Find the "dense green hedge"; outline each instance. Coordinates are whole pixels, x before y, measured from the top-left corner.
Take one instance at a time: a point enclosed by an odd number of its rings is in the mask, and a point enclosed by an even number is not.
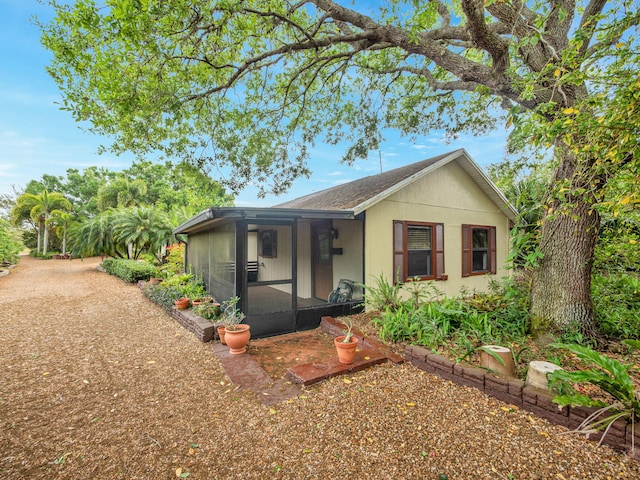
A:
[[[149,263],[126,259],[107,259],[102,262],[102,265],[106,272],[110,274],[115,275],[124,280],[131,283],[134,283],[140,280],[146,280],[157,275],[157,271],[156,267]]]

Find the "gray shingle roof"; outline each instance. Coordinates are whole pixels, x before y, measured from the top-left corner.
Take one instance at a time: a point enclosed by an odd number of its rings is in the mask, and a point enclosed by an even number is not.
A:
[[[355,210],[361,205],[428,168],[436,164],[440,161],[464,150],[451,152],[427,159],[375,175],[366,177],[317,192],[309,194],[274,206],[280,208],[312,209],[327,210]]]

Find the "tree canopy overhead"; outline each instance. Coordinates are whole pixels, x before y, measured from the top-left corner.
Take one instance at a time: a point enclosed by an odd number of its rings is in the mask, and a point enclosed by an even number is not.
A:
[[[638,168],[640,70],[636,32],[640,14],[636,0],[449,0],[390,0],[373,7],[372,2],[337,0],[108,0],[99,5],[90,0],[80,0],[70,6],[51,1],[58,16],[43,28],[43,44],[55,54],[49,70],[62,90],[63,104],[78,120],[89,121],[97,131],[115,136],[114,149],[144,153],[156,149],[196,164],[231,168],[230,186],[240,189],[250,182],[276,193],[284,191],[296,177],[308,174],[308,149],[318,140],[347,143],[344,160],[351,161],[378,147],[383,130],[390,127],[410,136],[425,135],[433,129],[443,129],[452,137],[462,132],[481,133],[493,127],[500,111],[514,127],[514,147],[530,144],[555,148],[557,165],[540,242],[544,255],[534,289],[533,313],[560,326],[575,323],[589,325],[594,314],[589,295],[589,278],[599,219],[592,206],[601,199],[608,180],[621,169]]]

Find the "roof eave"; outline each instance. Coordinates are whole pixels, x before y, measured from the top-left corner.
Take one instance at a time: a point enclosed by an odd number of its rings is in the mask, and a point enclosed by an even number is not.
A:
[[[195,216],[175,229],[174,234],[187,234],[196,230],[201,230],[206,224],[210,224],[223,219],[246,219],[259,221],[297,219],[355,219],[355,213],[350,210],[322,210],[310,209],[278,208],[272,207],[268,208],[256,207],[242,208],[244,207],[213,207]]]

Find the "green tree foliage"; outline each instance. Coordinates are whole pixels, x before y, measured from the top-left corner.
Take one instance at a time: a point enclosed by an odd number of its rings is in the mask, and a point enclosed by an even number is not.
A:
[[[37,253],[40,253],[41,240],[41,232],[44,232],[42,236],[42,254],[47,255],[49,239],[49,228],[48,224],[53,210],[59,210],[69,211],[72,207],[71,203],[59,192],[49,192],[45,189],[41,193],[37,194],[25,193],[19,196],[12,212],[12,217],[15,225],[20,225],[25,221],[31,221],[36,225],[38,236],[38,240]]]
[[[109,256],[120,258],[127,258],[127,247],[115,241],[115,218],[116,214],[114,210],[108,210],[81,223],[73,227],[70,231],[72,242],[72,255],[80,257],[87,257],[99,255],[104,257]]]
[[[5,262],[14,263],[17,261],[17,257],[22,248],[21,243],[17,240],[15,231],[13,230],[11,225],[7,220],[0,218],[0,264]]]
[[[378,148],[384,128],[394,128],[409,136],[423,135],[434,129],[444,129],[451,138],[462,132],[482,133],[495,126],[497,112],[506,111],[514,132],[512,149],[530,145],[553,149],[555,169],[546,199],[540,242],[543,257],[533,279],[532,311],[540,323],[565,328],[577,324],[587,332],[594,324],[590,291],[590,272],[599,224],[597,206],[611,177],[630,164],[638,165],[640,67],[635,32],[640,16],[634,0],[540,1],[536,2],[461,0],[443,1],[391,0],[376,8],[368,2],[255,0],[106,1],[104,6],[85,0],[70,6],[51,1],[58,15],[50,25],[43,25],[43,43],[55,55],[49,69],[63,92],[63,105],[78,121],[90,121],[97,131],[114,136],[114,151],[161,152],[199,166],[230,167],[234,176],[225,181],[235,189],[253,183],[277,193],[285,190],[295,178],[310,174],[307,165],[308,148],[318,139],[332,143],[349,142],[343,158],[348,162]]]
[[[119,176],[112,181],[102,186],[98,191],[98,207],[101,212],[111,208],[124,208],[139,205],[147,191],[147,184],[141,179],[131,180],[125,176]]]
[[[137,259],[141,253],[147,252],[153,254],[158,262],[162,261],[163,248],[167,246],[172,239],[172,227],[167,213],[153,207],[133,207],[133,208],[117,210],[113,223],[115,228],[115,241],[127,245],[132,244],[132,259]]]
[[[57,237],[61,239],[62,242],[61,249],[62,254],[67,253],[67,233],[74,220],[74,215],[69,212],[61,210],[53,210],[47,223],[47,226],[54,226]]]

